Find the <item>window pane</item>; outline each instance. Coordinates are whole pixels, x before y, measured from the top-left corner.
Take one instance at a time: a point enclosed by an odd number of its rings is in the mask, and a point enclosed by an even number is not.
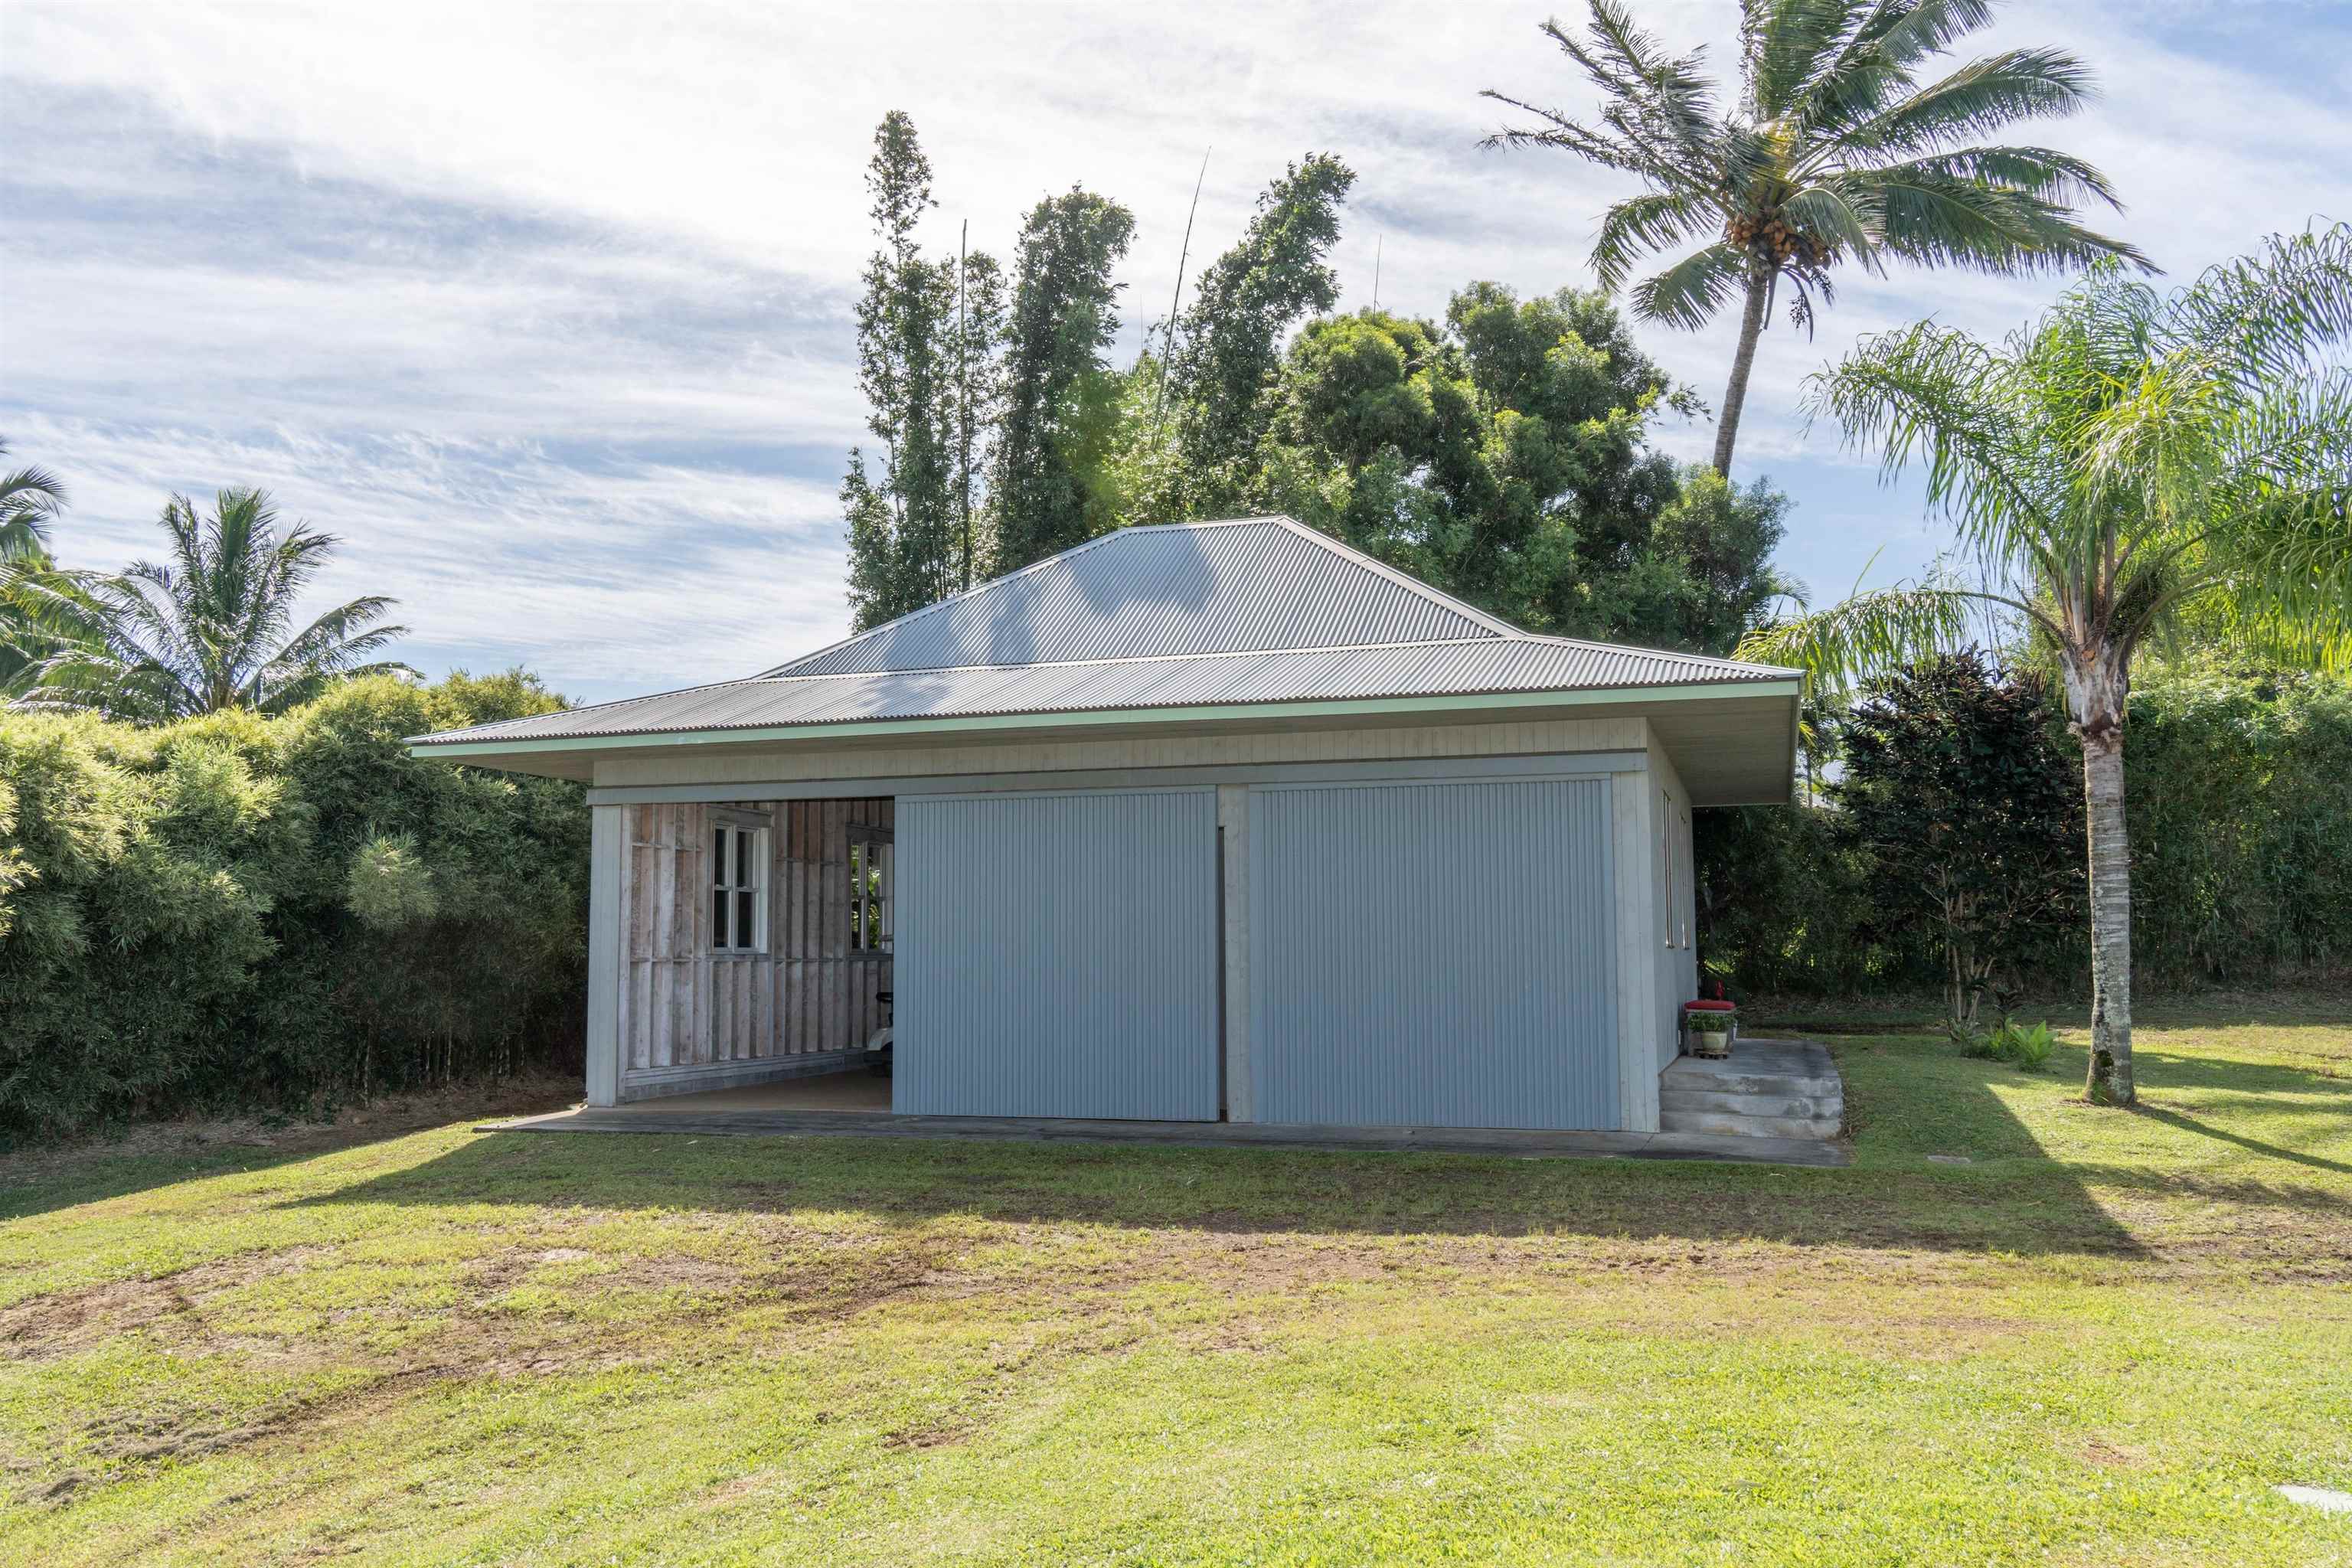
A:
[[[736,946],[745,949],[756,948],[758,931],[753,892],[748,889],[736,893],[737,905],[735,927]]]
[[[735,835],[736,849],[736,866],[735,885],[740,888],[751,887],[751,860],[752,833],[746,830],[738,830]]]
[[[711,942],[714,948],[726,949],[732,945],[730,940],[730,899],[725,889],[715,889],[713,895],[712,934]]]
[[[722,826],[714,829],[714,845],[712,863],[712,881],[714,886],[726,886],[728,879],[728,829]]]

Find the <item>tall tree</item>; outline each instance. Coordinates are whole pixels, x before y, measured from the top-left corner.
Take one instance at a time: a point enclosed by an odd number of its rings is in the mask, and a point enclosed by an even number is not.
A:
[[[971,589],[988,554],[982,532],[983,513],[975,492],[1003,418],[1003,367],[1002,363],[1006,310],[1003,271],[993,258],[983,252],[961,253],[955,333],[953,416],[956,452],[958,591]]]
[[[2105,175],[2086,162],[2043,147],[1977,145],[1972,139],[2021,121],[2074,114],[2093,96],[2092,74],[2076,57],[2051,48],[2011,49],[1974,60],[1929,83],[1919,80],[1925,64],[1991,21],[1993,0],[1741,0],[1739,65],[1743,89],[1737,110],[1717,114],[1716,81],[1702,72],[1704,49],[1671,58],[1617,0],[1593,0],[1582,37],[1549,20],[1541,26],[1601,93],[1599,125],[1490,89],[1484,95],[1535,116],[1539,123],[1496,132],[1486,145],[1559,148],[1636,178],[1648,189],[1606,212],[1591,258],[1603,289],[1617,289],[1641,254],[1707,241],[1633,289],[1637,315],[1695,331],[1735,298],[1741,303],[1740,331],[1718,419],[1713,466],[1728,476],[1758,341],[1782,280],[1792,288],[1791,320],[1810,329],[1817,304],[1832,300],[1833,268],[1848,259],[1875,273],[1890,259],[2007,275],[2078,266],[2118,255],[2153,270],[2135,248],[2078,226],[2074,208],[2091,200],[2119,207]]]
[[[1618,310],[1602,295],[1569,289],[1523,301],[1499,284],[1476,283],[1454,295],[1442,325],[1370,310],[1309,321],[1288,352],[1248,493],[1254,504],[1291,512],[1391,563],[1531,629],[1725,652],[1785,587],[1769,565],[1787,502],[1764,488],[1736,493],[1709,472],[1686,477],[1644,441],[1654,414],[1689,400],[1631,341]]]
[[[992,496],[995,521],[998,570],[1016,569],[1082,542],[1116,522],[1081,463],[1080,447],[1114,405],[1118,392],[1105,355],[1118,331],[1118,285],[1110,275],[1134,236],[1134,218],[1124,205],[1076,187],[1066,195],[1043,200],[1028,214],[1020,237],[1007,335],[1004,405]]]
[[[1929,322],[1870,338],[1811,384],[1815,409],[1839,420],[1853,441],[1878,449],[1890,474],[1920,460],[1931,506],[1950,520],[1973,559],[1979,582],[1937,582],[1867,594],[1750,638],[1742,651],[1839,680],[1956,639],[1971,607],[1988,605],[2023,620],[2058,664],[2083,755],[2091,898],[2093,1000],[2088,1097],[2132,1103],[2130,872],[2124,802],[2125,711],[2135,655],[2152,637],[2183,620],[2273,658],[2352,663],[2352,374],[2338,356],[2352,336],[2352,225],[2273,238],[2259,254],[2211,268],[2192,286],[2164,297],[2104,262],[2042,319],[1998,345]]]
[[[1311,153],[1267,186],[1241,240],[1202,272],[1192,304],[1181,313],[1166,363],[1164,394],[1176,451],[1174,493],[1144,498],[1152,521],[1231,511],[1243,499],[1254,452],[1272,416],[1268,395],[1280,371],[1285,337],[1303,319],[1333,309],[1339,294],[1336,276],[1325,259],[1339,231],[1339,210],[1356,176],[1334,156]]]
[[[362,595],[298,626],[297,605],[338,541],[300,522],[281,533],[267,493],[250,488],[220,490],[211,516],[200,517],[189,499],[174,496],[160,519],[171,545],[168,563],[139,563],[120,574],[71,574],[80,601],[79,626],[35,668],[36,682],[23,700],[39,705],[94,709],[127,720],[150,722],[238,706],[275,713],[314,699],[334,679],[359,675],[410,671],[406,665],[373,658],[405,627],[380,623],[394,601],[380,595]]]
[[[879,471],[870,470],[862,452],[855,449],[840,492],[850,535],[850,594],[855,625],[861,629],[908,614],[951,593],[958,574],[954,399],[956,267],[924,258],[915,230],[930,207],[932,171],[907,113],[892,110],[878,125],[866,181],[879,245],[864,271],[865,290],[856,309],[860,387],[868,403],[868,427],[881,446]]]

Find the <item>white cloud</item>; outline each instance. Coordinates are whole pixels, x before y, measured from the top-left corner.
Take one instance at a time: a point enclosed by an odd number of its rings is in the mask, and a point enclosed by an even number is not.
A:
[[[1192,252],[1195,266],[1228,243],[1266,178],[1307,149],[1338,151],[1360,173],[1339,261],[1350,306],[1369,300],[1377,245],[1384,303],[1433,313],[1452,289],[1481,276],[1533,290],[1580,280],[1596,214],[1620,185],[1563,156],[1482,153],[1474,143],[1503,117],[1480,87],[1579,103],[1581,88],[1520,5],[1116,7],[975,4],[894,7],[32,5],[8,12],[12,153],[0,173],[16,221],[0,242],[0,429],[76,484],[72,549],[115,561],[149,548],[148,524],[165,489],[254,481],[348,540],[334,587],[399,593],[419,663],[529,661],[582,691],[655,688],[746,668],[837,634],[844,620],[833,484],[860,426],[846,309],[868,240],[860,181],[873,123],[889,107],[913,111],[940,177],[930,239],[1008,251],[1021,212],[1043,194],[1082,182],[1135,207],[1127,347],[1165,306],[1195,170],[1213,144]],[[2010,7],[1986,43],[2060,42],[2099,66],[2108,96],[2092,114],[2032,133],[2102,163],[2132,206],[2105,225],[2143,245],[2178,278],[2315,214],[2352,215],[2343,24],[2302,8],[2042,5]],[[1759,356],[1742,468],[1770,470],[1799,500],[1791,552],[1823,592],[1840,591],[1883,532],[1898,570],[1931,549],[1911,491],[1885,491],[1795,414],[1801,377],[1863,333],[1930,313],[1977,331],[2006,331],[2050,298],[2052,282],[1905,274],[1848,279],[1814,342],[1778,324]],[[1643,23],[1727,65],[1730,0],[1643,5]],[[1712,401],[1729,361],[1727,326],[1645,336],[1654,353]],[[1696,457],[1709,433],[1692,426],[1664,439]]]

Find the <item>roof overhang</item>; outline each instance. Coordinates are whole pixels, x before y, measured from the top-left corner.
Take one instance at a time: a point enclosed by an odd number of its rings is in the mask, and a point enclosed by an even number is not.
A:
[[[788,748],[795,752],[930,742],[942,746],[1148,733],[1233,731],[1566,718],[1646,716],[1696,805],[1780,804],[1791,798],[1800,679],[1791,678],[1679,685],[1446,694],[866,720],[594,735],[440,741],[422,737],[409,743],[411,754],[520,773],[593,782],[597,760],[625,754]]]

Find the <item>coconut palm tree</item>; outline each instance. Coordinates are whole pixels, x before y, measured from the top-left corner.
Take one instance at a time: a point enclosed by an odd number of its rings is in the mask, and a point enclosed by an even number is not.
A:
[[[1783,280],[1792,287],[1791,319],[1810,331],[1817,306],[1832,300],[1833,268],[1848,261],[1876,273],[1891,259],[2006,275],[2076,268],[2110,255],[2154,270],[2134,247],[2076,225],[2074,205],[2091,200],[2119,207],[2106,177],[2088,163],[2044,147],[1977,145],[1972,139],[2021,121],[2073,114],[2093,95],[2091,73],[2075,57],[2050,48],[2011,49],[1972,61],[1929,84],[1919,81],[1921,67],[1990,21],[1992,0],[1741,0],[1739,107],[1719,114],[1717,82],[1702,72],[1704,50],[1670,58],[1616,0],[1594,0],[1582,38],[1549,21],[1542,27],[1602,93],[1597,125],[1491,89],[1484,95],[1535,116],[1538,124],[1498,131],[1486,146],[1559,148],[1638,179],[1647,189],[1607,210],[1590,259],[1604,289],[1621,287],[1640,255],[1706,241],[1631,290],[1636,315],[1695,331],[1735,297],[1743,302],[1739,336],[1717,426],[1714,467],[1727,478],[1758,341]]]
[[[2181,628],[2274,659],[2352,665],[2352,225],[2273,237],[2258,254],[2211,268],[2189,288],[2163,296],[2105,261],[2041,319],[1998,345],[1929,322],[1869,338],[1809,384],[1811,410],[1840,421],[1852,443],[1877,450],[1889,475],[1918,461],[1931,507],[1955,525],[1964,574],[1865,595],[1750,636],[1741,656],[1803,666],[1831,684],[1956,640],[1970,610],[1986,606],[2021,621],[2062,674],[2073,728],[2083,746],[2092,906],[2093,1010],[2088,1097],[2132,1104],[2130,890],[2123,773],[2126,705],[2136,653]]]
[[[46,553],[49,529],[65,503],[65,489],[56,478],[39,468],[26,468],[0,474],[0,562],[19,561]],[[9,450],[5,441],[0,441],[0,457]]]
[[[354,599],[293,630],[296,603],[337,541],[299,522],[281,534],[268,496],[256,489],[220,490],[212,515],[201,518],[188,498],[173,496],[160,519],[171,545],[169,564],[141,563],[118,574],[58,574],[38,593],[46,621],[58,642],[36,666],[24,701],[36,705],[92,709],[136,721],[153,721],[239,706],[276,713],[311,699],[332,679],[353,675],[409,671],[406,665],[370,658],[406,628],[377,624],[394,601],[377,595]]]
[[[26,468],[0,474],[0,699],[14,694],[39,651],[47,646],[39,630],[37,584],[52,566],[47,552],[49,531],[65,503],[65,489],[55,477],[37,468]],[[9,449],[0,441],[0,457]]]

